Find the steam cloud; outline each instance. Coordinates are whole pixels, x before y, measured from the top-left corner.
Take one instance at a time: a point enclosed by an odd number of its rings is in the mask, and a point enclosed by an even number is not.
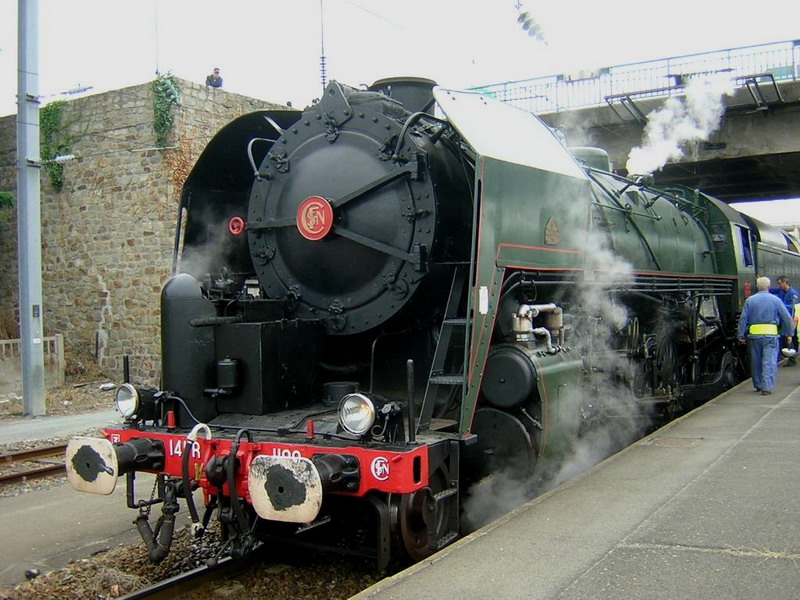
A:
[[[199,222],[213,224],[205,229],[206,238],[202,244],[190,246],[184,246],[179,265],[179,271],[192,274],[196,279],[201,280],[207,274],[217,275],[220,269],[229,265],[227,263],[232,254],[236,252],[236,240],[228,233],[226,225],[221,218],[206,206],[201,214],[192,216]],[[185,229],[187,225],[188,218],[184,215],[183,224],[184,230],[181,234],[185,236]]]
[[[464,523],[467,530],[474,530],[507,513],[531,498],[557,486],[598,463],[641,437],[650,423],[650,417],[634,396],[626,378],[622,376],[630,367],[627,357],[618,350],[621,332],[629,322],[630,315],[626,306],[616,300],[611,290],[624,288],[633,278],[633,266],[613,251],[610,241],[602,230],[595,230],[579,237],[585,260],[586,279],[570,289],[569,296],[552,298],[574,318],[573,329],[568,345],[584,345],[584,353],[591,358],[591,368],[582,389],[575,389],[574,401],[596,414],[595,426],[583,432],[575,444],[570,455],[539,470],[535,479],[521,480],[512,475],[513,469],[491,474],[472,487],[464,500]],[[580,203],[564,207],[570,213],[563,218],[574,223],[585,222],[586,218]]]
[[[641,437],[649,420],[630,388],[625,374],[630,368],[627,356],[618,351],[620,338],[631,316],[627,307],[617,300],[612,290],[626,287],[633,280],[633,265],[613,251],[609,240],[598,230],[592,230],[582,239],[585,263],[586,280],[577,285],[568,309],[579,317],[576,323],[576,337],[572,337],[572,344],[592,342],[583,351],[590,359],[590,369],[584,380],[584,386],[576,391],[575,401],[596,417],[592,427],[584,431],[575,444],[570,455],[564,458],[555,470],[549,472],[535,484],[534,492],[538,494],[554,488],[586,470]]]
[[[710,76],[702,78],[698,77],[690,79],[686,89],[685,102],[675,96],[666,100],[663,107],[649,114],[645,132],[645,143],[631,150],[626,166],[628,173],[635,174],[651,173],[662,167],[670,160],[676,160],[685,155],[681,146],[688,142],[706,140],[719,126],[724,110],[723,98],[734,93],[734,80],[727,76]]]

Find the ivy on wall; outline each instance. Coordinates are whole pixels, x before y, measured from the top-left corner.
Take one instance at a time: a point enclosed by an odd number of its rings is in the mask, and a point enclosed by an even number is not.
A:
[[[160,75],[153,81],[154,103],[154,129],[156,136],[156,146],[163,147],[167,145],[167,140],[172,129],[173,121],[172,106],[179,104],[179,89],[176,80],[171,74],[167,73],[168,74]]]
[[[9,191],[0,191],[0,209],[11,208],[14,204],[14,193]]]
[[[13,192],[9,191],[0,191],[0,221],[6,221],[14,205],[14,200],[15,196]],[[2,324],[0,321],[0,337],[2,337]]]
[[[52,161],[55,157],[71,154],[73,142],[66,133],[66,128],[62,127],[63,111],[66,101],[59,100],[50,103],[41,108],[39,114],[41,137],[41,156],[43,160],[43,167],[49,178],[52,187],[57,190],[61,189],[64,183],[63,174],[64,164]]]

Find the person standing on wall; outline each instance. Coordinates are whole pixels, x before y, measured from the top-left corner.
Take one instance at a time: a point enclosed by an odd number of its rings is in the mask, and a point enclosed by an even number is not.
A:
[[[794,328],[792,334],[792,341],[784,347],[793,349],[797,352],[798,346],[797,336],[798,314],[798,305],[800,305],[800,295],[796,289],[792,286],[787,276],[783,275],[776,279],[780,292],[778,295],[782,300],[794,322]],[[783,366],[789,367],[796,365],[796,356],[791,356]]]
[[[794,323],[783,302],[775,295],[769,293],[770,281],[768,277],[759,277],[756,282],[757,293],[747,298],[740,317],[737,336],[740,344],[749,344],[751,370],[754,388],[763,395],[770,395],[774,388],[777,369],[777,359],[779,348],[779,334],[786,336],[791,344]]]
[[[206,86],[217,88],[221,88],[223,83],[223,79],[220,74],[220,69],[217,67],[215,67],[210,75],[207,76],[206,81]]]

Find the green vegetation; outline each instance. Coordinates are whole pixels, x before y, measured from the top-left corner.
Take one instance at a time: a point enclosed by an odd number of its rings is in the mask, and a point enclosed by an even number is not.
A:
[[[63,109],[66,101],[58,100],[44,106],[39,113],[41,136],[41,154],[44,170],[48,175],[51,185],[54,189],[59,190],[63,187],[63,163],[53,162],[54,157],[71,154],[73,141],[66,134],[66,128],[62,126]]]
[[[12,208],[14,204],[14,193],[9,191],[0,191],[0,209]]]
[[[179,90],[177,83],[172,75],[168,73],[164,75],[160,75],[153,81],[154,101],[154,129],[156,136],[156,146],[163,147],[167,145],[167,140],[172,128],[173,123],[172,106],[179,104]]]

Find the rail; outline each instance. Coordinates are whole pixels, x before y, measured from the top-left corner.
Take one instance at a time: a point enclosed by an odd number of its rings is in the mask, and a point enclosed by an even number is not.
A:
[[[165,580],[156,582],[143,588],[134,591],[119,598],[119,600],[168,600],[184,595],[221,578],[241,574],[242,568],[235,560],[229,557],[225,557],[214,566],[199,567],[177,575]]]
[[[4,485],[23,482],[33,479],[62,473],[66,470],[63,460],[67,445],[61,445],[49,446],[0,454],[0,485]],[[40,461],[50,457],[56,457],[57,461]]]
[[[777,82],[800,80],[800,40],[785,41],[674,57],[601,68],[593,71],[586,70],[481,86],[472,89],[533,113],[550,113],[574,109],[605,105],[612,99],[636,95],[637,99],[665,97],[683,93],[686,82],[693,76],[714,73],[725,73],[731,76],[739,87],[748,87],[748,78],[758,73]]]
[[[230,580],[242,575],[265,560],[266,549],[263,545],[253,551],[248,557],[241,559],[234,559],[229,556],[223,557],[217,562],[190,570],[131,592],[116,600],[170,600],[184,596],[195,591],[203,597],[215,595],[211,592],[201,593],[200,590],[223,578]]]

